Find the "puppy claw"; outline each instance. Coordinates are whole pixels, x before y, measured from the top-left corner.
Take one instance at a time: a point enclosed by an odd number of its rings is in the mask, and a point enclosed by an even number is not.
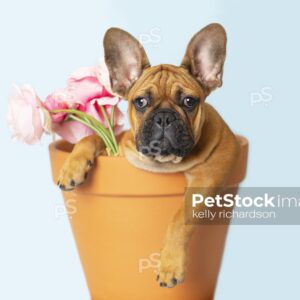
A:
[[[183,282],[183,277],[181,280],[177,280],[177,278],[167,279],[171,277],[168,275],[170,274],[166,275],[164,281],[159,280],[159,277],[158,279],[160,287],[163,287],[172,288],[179,284]]]
[[[59,188],[62,190],[65,190],[65,188],[66,190],[65,185],[59,184]]]
[[[90,170],[93,164],[91,159],[87,159],[84,157],[73,156],[71,155],[67,161],[66,161],[61,170],[59,175],[58,186],[64,191],[70,191],[82,184],[87,178],[88,177],[88,173]]]
[[[161,253],[161,262],[158,275],[157,280],[160,286],[161,287],[165,287],[172,288],[183,282],[185,277],[186,269],[186,263],[187,265],[186,259],[187,255],[185,249],[180,250],[177,246],[177,251],[174,251],[175,247],[171,246],[170,249],[163,249]]]
[[[70,191],[74,189],[72,188],[66,188],[66,186],[61,184],[59,184],[59,188],[63,191]]]

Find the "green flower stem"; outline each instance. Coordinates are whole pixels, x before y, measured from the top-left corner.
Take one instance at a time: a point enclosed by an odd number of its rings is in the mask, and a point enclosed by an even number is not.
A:
[[[114,155],[118,155],[118,145],[117,145],[115,137],[112,130],[110,125],[109,133],[107,130],[98,120],[91,116],[83,112],[79,111],[75,109],[60,109],[58,110],[53,110],[49,112],[52,113],[59,113],[64,112],[69,114],[69,118],[71,118],[87,126],[100,136],[103,140],[108,150]]]
[[[60,109],[58,110],[53,110],[49,112],[51,113],[55,113],[66,112],[64,113],[79,115],[80,117],[89,119],[91,122],[102,130],[106,131],[106,128],[96,119],[90,115],[88,115],[88,114],[75,109]]]
[[[115,136],[113,129],[113,128],[106,112],[103,106],[99,105],[100,108],[103,114],[104,118],[106,122],[112,139],[114,146],[116,152],[118,153],[118,146]]]
[[[77,117],[74,115],[70,115],[70,117],[71,119],[79,122],[83,124],[91,129],[97,134],[100,136],[103,141],[105,145],[106,149],[108,149],[109,155],[111,151],[112,152],[115,156],[116,154],[113,150],[113,144],[111,140],[110,141],[109,136],[104,135],[95,127],[91,124],[78,117]]]
[[[114,125],[114,118],[115,110],[115,106],[112,106],[111,117],[110,121],[112,128]]]

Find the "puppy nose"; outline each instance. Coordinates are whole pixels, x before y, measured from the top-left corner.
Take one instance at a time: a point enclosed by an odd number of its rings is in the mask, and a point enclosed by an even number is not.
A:
[[[174,114],[172,111],[168,110],[162,110],[158,112],[157,112],[154,117],[154,123],[160,128],[164,128],[168,126],[176,119]]]

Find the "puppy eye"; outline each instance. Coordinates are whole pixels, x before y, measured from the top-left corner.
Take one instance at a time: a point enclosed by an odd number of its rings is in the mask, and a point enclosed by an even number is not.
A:
[[[141,98],[137,98],[134,102],[135,107],[139,110],[143,109],[147,107],[149,103],[149,101],[145,98],[139,97]]]
[[[199,101],[191,97],[187,97],[183,99],[183,104],[186,108],[191,109],[195,107],[197,104],[198,102]]]

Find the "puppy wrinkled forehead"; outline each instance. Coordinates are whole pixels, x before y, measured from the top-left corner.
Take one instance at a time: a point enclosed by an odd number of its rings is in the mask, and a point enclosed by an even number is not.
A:
[[[158,96],[163,97],[175,97],[177,92],[180,90],[193,93],[197,93],[204,96],[204,94],[198,82],[190,75],[186,69],[179,67],[171,65],[159,65],[154,67],[150,67],[144,70],[143,74],[141,76],[134,84],[129,93],[129,98],[131,98],[144,95],[150,92]]]

